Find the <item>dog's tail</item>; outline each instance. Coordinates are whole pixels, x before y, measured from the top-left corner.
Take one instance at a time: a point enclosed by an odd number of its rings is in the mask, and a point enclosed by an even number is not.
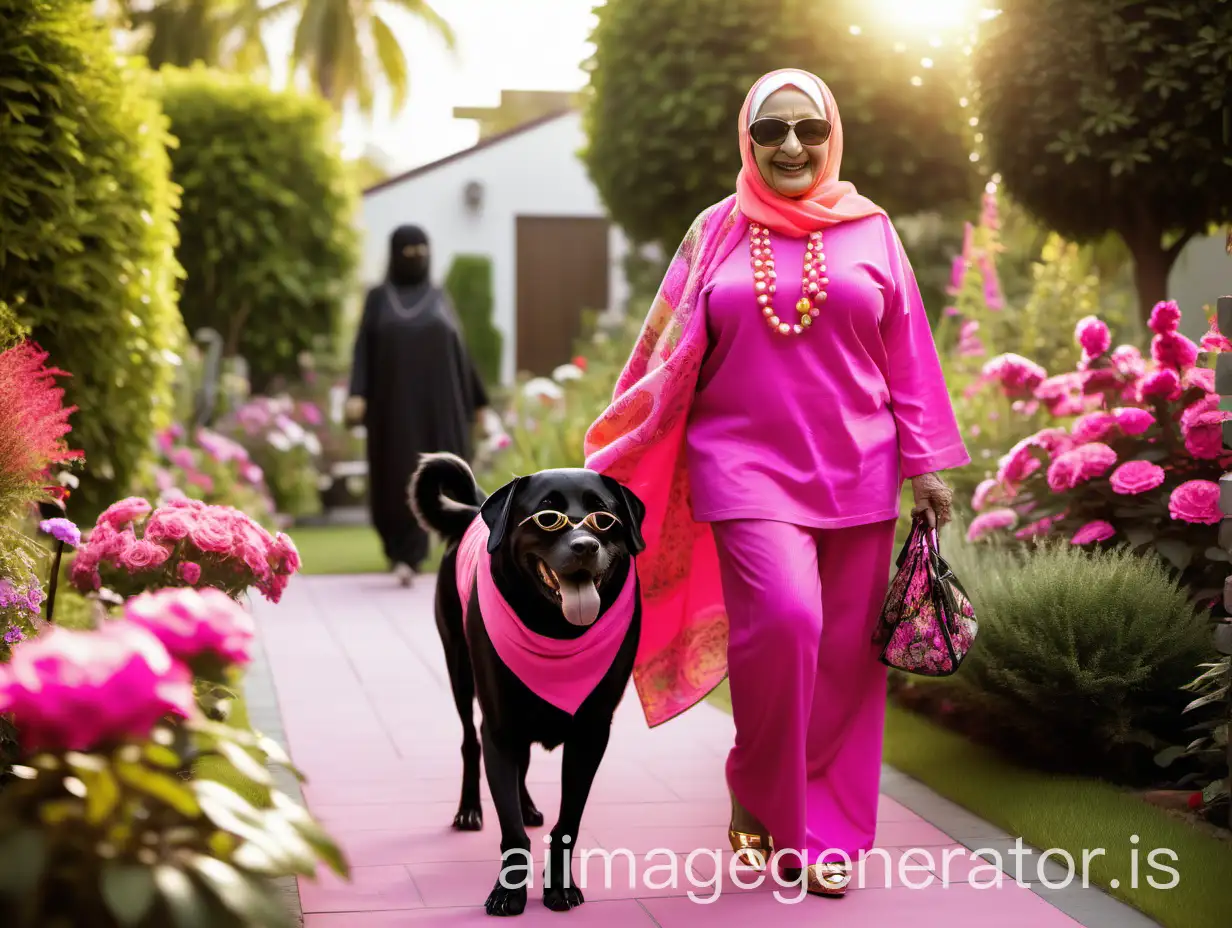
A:
[[[486,496],[479,486],[469,465],[462,458],[450,453],[421,454],[420,462],[410,481],[409,502],[413,514],[424,529],[436,533],[447,542],[456,543],[461,539],[477,514]]]

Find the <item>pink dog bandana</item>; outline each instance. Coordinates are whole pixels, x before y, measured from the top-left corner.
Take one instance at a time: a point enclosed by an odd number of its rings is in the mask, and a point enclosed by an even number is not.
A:
[[[633,619],[636,591],[636,567],[631,566],[624,586],[616,600],[585,633],[573,640],[553,639],[531,632],[519,619],[500,593],[492,577],[490,557],[486,549],[488,530],[482,518],[476,517],[459,543],[457,558],[457,587],[465,616],[474,582],[478,580],[478,598],[485,628],[499,657],[527,687],[546,701],[572,716],[610,669]]]

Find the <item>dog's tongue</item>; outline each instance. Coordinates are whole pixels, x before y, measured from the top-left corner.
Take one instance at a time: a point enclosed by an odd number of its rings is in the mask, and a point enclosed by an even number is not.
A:
[[[563,614],[570,623],[580,626],[588,626],[596,620],[600,609],[600,595],[594,583],[589,580],[578,581],[561,578],[559,586]]]

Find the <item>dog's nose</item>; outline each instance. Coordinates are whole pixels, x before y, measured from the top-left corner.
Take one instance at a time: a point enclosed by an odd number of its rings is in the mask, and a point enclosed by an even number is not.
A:
[[[570,545],[571,550],[575,555],[582,556],[587,556],[596,554],[599,550],[600,544],[599,540],[593,537],[585,535],[581,535],[571,540]]]

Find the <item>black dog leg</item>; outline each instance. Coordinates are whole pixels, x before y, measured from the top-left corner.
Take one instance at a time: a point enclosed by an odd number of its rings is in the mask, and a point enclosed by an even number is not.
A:
[[[520,786],[522,817],[524,824],[528,827],[538,827],[544,823],[544,817],[542,813],[536,806],[528,791],[526,780],[530,761],[531,745],[527,744],[519,759],[520,765]]]
[[[482,808],[480,792],[480,775],[481,748],[474,721],[475,684],[466,644],[463,640],[454,642],[446,650],[448,668],[454,699],[463,730],[462,756],[463,760],[463,776],[460,802],[453,824],[455,830],[476,831],[482,828]]]
[[[520,789],[520,745],[512,750],[495,742],[486,719],[481,727],[487,779],[501,829],[501,873],[485,904],[488,915],[503,916],[521,915],[525,909],[532,872],[531,842],[522,820]]]
[[[565,911],[584,903],[583,891],[574,884],[572,872],[572,853],[577,841],[582,817],[594,779],[607,747],[611,727],[601,726],[597,728],[580,731],[575,739],[565,742],[562,768],[561,799],[559,818],[551,833],[545,877],[544,905],[554,911]]]

